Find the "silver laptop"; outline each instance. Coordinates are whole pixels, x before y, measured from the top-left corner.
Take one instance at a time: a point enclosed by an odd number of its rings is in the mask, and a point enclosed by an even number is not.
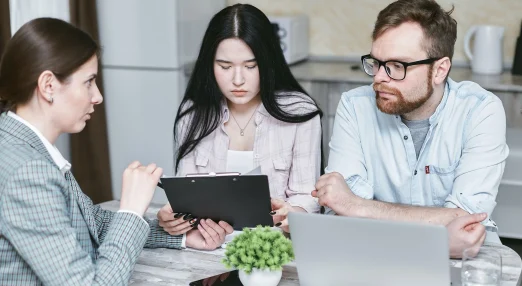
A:
[[[300,285],[307,286],[326,285],[364,285],[431,286],[450,285],[450,267],[447,230],[444,226],[355,218],[327,215],[300,213],[289,213],[289,225],[295,256]]]

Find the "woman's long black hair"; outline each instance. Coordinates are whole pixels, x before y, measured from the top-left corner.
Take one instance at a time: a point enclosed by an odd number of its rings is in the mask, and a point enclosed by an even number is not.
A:
[[[219,88],[215,78],[213,69],[216,51],[218,46],[224,39],[237,38],[245,42],[253,52],[259,69],[260,81],[260,94],[262,103],[269,114],[279,120],[291,123],[303,123],[313,118],[319,114],[322,118],[322,112],[315,102],[303,89],[293,76],[286,62],[277,36],[270,21],[262,11],[249,4],[237,4],[225,8],[219,12],[211,19],[203,39],[198,57],[177,114],[174,125],[174,143],[180,148],[175,151],[175,171],[177,172],[179,164],[182,158],[192,152],[201,140],[213,132],[222,123],[221,105],[224,97]],[[287,110],[288,104],[284,105],[278,102],[278,98],[292,96],[285,92],[303,93],[308,99],[298,98],[302,99],[288,105],[301,104],[310,104],[309,113],[292,114]],[[184,138],[178,138],[179,134],[180,122],[185,115],[190,117],[184,127]],[[321,174],[323,168],[321,162]]]

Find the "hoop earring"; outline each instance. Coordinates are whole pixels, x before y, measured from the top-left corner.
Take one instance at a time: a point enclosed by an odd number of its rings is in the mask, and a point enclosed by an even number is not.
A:
[[[54,100],[52,96],[48,98],[50,99],[49,100],[51,104],[55,101]]]

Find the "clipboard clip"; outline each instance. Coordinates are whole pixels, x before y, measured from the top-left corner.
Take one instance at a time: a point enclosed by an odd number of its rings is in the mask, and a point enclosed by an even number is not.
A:
[[[196,173],[188,174],[184,177],[212,177],[231,176],[239,176],[242,174],[238,172],[222,172],[214,173],[216,172],[211,172],[209,173]],[[157,184],[157,186],[163,189],[164,189],[162,184],[160,180]]]
[[[209,173],[197,173],[187,174],[186,177],[212,177],[229,176],[238,176],[242,174],[238,172],[211,172]]]

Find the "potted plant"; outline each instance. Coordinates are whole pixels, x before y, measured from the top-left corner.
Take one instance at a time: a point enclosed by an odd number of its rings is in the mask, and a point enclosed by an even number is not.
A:
[[[246,286],[254,286],[261,285],[266,286],[277,285],[281,279],[282,273],[282,266],[294,259],[294,254],[291,241],[283,235],[281,231],[277,230],[273,230],[269,227],[258,226],[254,229],[245,228],[242,233],[234,238],[226,247],[225,257],[222,261],[227,268],[238,268],[240,281]]]

